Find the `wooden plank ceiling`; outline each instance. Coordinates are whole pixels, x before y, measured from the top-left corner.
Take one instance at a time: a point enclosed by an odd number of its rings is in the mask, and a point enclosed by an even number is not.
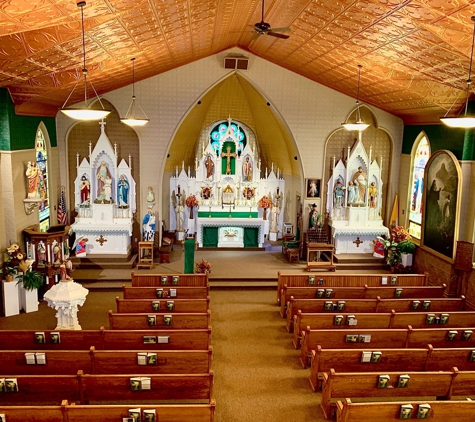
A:
[[[379,107],[403,119],[405,124],[436,123],[450,109],[459,111],[463,108],[470,58],[473,27],[471,16],[475,14],[475,0],[266,0],[263,19],[273,28],[290,27],[289,39],[281,39],[267,34],[257,35],[253,25],[261,20],[262,0],[88,0],[84,9],[88,76],[99,94],[131,84],[131,58],[136,56],[135,67],[136,80],[144,79],[236,46],[347,95],[355,97],[357,86],[357,65],[362,64],[360,101]],[[18,114],[33,115],[55,115],[82,74],[82,48],[81,15],[75,0],[3,0],[0,4],[0,86],[9,89]],[[70,101],[80,101],[82,93],[78,88]]]

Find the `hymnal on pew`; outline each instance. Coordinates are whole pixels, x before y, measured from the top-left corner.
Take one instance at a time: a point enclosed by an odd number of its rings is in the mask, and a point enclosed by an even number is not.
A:
[[[343,321],[343,315],[335,315],[334,320],[334,325],[342,325]]]
[[[368,351],[363,351],[362,354],[361,359],[361,363],[370,363],[371,361],[372,356],[372,352]]]
[[[389,375],[379,375],[378,380],[378,388],[387,388],[389,383],[390,377]]]
[[[130,389],[133,391],[146,390],[150,390],[151,388],[151,378],[149,377],[132,377],[134,378],[130,378]]]
[[[149,327],[150,326],[155,326],[156,324],[156,316],[154,315],[148,315],[147,319]]]
[[[450,330],[452,331],[448,331],[446,338],[447,341],[453,341],[457,335],[458,333],[458,331],[454,330]]]
[[[60,332],[50,332],[50,342],[53,344],[60,344]]]
[[[129,421],[136,422],[141,422],[141,408],[135,408],[133,409],[129,409],[129,418],[124,418],[129,422]]]
[[[172,315],[164,315],[163,317],[163,321],[165,326],[171,326],[172,324]]]
[[[46,364],[46,357],[45,353],[39,352],[37,353],[31,352],[29,353],[25,353],[26,363],[29,365],[35,364],[44,365]]]
[[[178,285],[179,283],[179,276],[175,275],[173,276],[172,277],[172,285]]]
[[[156,422],[156,410],[154,409],[146,409],[143,411],[144,421],[145,422]]]
[[[137,364],[140,365],[156,365],[157,363],[157,354],[155,353],[154,353],[141,352],[137,353]]]
[[[158,336],[158,343],[160,344],[164,344],[169,343],[169,336]]]
[[[175,289],[171,289],[173,288],[169,289],[169,296],[172,297],[177,297],[177,290]]]
[[[325,292],[325,298],[331,298],[333,294],[333,290],[331,289],[326,289]]]
[[[319,298],[323,298],[325,294],[325,289],[317,289],[317,293],[316,297]]]
[[[38,344],[44,344],[45,342],[45,333],[43,332],[35,332],[35,342]]]
[[[405,404],[400,406],[399,418],[402,419],[410,419],[412,415],[413,407],[411,404]]]
[[[394,297],[396,298],[400,298],[402,297],[403,289],[401,288],[397,288],[396,290],[395,288]]]
[[[429,415],[431,407],[429,404],[420,404],[418,407],[418,411],[416,417],[418,419],[425,419],[429,417]]]
[[[357,324],[357,317],[356,319],[355,315],[348,315],[346,319],[346,325],[352,326],[356,326]]]
[[[153,336],[143,336],[143,343],[146,344],[153,344],[157,343],[157,337]]]
[[[440,315],[440,319],[439,323],[442,324],[447,324],[449,319],[449,314],[445,313],[443,313]]]
[[[426,317],[426,324],[434,324],[435,322],[435,318],[436,318],[435,314],[427,314]]]
[[[156,291],[156,297],[158,298],[162,298],[163,296],[163,288],[157,288]]]
[[[152,311],[159,311],[160,309],[160,301],[152,301]]]
[[[469,339],[471,338],[473,331],[471,330],[464,330],[462,334],[462,335],[461,339],[465,341],[471,340]]]
[[[167,301],[167,310],[170,311],[174,311],[175,302],[173,301]]]
[[[398,379],[398,383],[397,387],[399,388],[403,388],[407,387],[409,382],[410,376],[406,374],[402,375],[400,375]]]
[[[167,285],[168,283],[168,276],[161,276],[161,284],[163,285]]]

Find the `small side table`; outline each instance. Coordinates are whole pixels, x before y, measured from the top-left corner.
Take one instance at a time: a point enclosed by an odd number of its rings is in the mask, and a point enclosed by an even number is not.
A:
[[[288,262],[290,263],[294,261],[299,262],[299,248],[289,248],[288,251]]]
[[[149,241],[144,242],[138,242],[139,261],[137,265],[137,269],[144,268],[150,269],[154,268],[153,251],[154,245],[153,247],[153,242]]]

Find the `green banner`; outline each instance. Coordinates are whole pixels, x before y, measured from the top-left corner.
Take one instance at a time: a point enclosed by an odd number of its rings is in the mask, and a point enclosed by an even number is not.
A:
[[[185,239],[184,244],[184,274],[193,274],[194,272],[194,259],[195,243],[195,239]]]

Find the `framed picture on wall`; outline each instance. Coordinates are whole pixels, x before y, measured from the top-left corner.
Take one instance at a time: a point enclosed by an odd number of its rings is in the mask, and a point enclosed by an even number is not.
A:
[[[319,179],[310,178],[306,179],[306,198],[309,199],[316,198],[320,198],[321,186],[320,179]]]
[[[443,257],[453,260],[455,253],[455,241],[457,237],[458,213],[459,208],[458,203],[461,174],[461,170],[456,157],[449,151],[445,150],[441,150],[434,153],[430,158],[425,168],[424,183],[423,210],[422,239],[422,244],[425,248],[429,248]]]

